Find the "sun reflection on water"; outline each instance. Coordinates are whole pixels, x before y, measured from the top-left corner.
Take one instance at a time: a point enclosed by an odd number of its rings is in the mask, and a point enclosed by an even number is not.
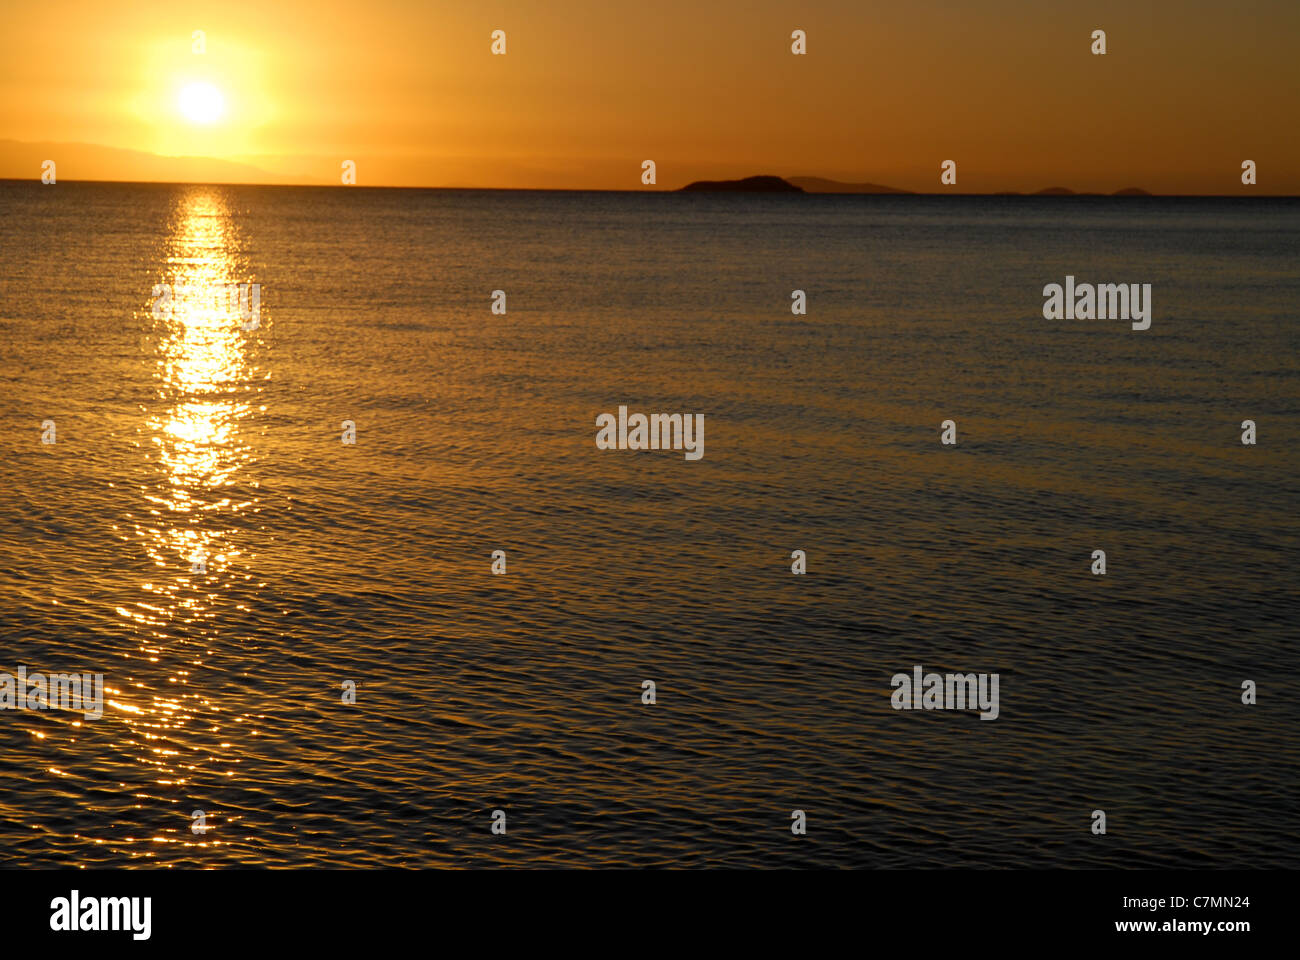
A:
[[[176,824],[137,836],[120,838],[129,848],[152,844],[220,845],[220,833],[193,834],[188,828],[191,808],[198,804],[187,787],[231,776],[240,760],[228,728],[245,729],[260,717],[230,711],[220,696],[221,672],[210,664],[226,652],[221,617],[240,601],[233,591],[250,578],[236,523],[238,513],[257,508],[257,482],[250,472],[256,461],[248,441],[249,421],[257,411],[264,375],[257,362],[261,326],[248,327],[236,298],[224,295],[234,285],[252,282],[243,239],[221,188],[192,187],[177,195],[158,270],[158,284],[168,286],[172,296],[159,299],[159,286],[144,313],[154,356],[154,400],[143,411],[137,443],[147,462],[139,507],[128,514],[129,538],[150,558],[157,571],[139,586],[146,596],[130,607],[116,608],[137,644],[127,659],[144,661],[106,691],[106,700],[131,733],[121,748],[133,754],[142,770],[142,799],[164,799],[177,810]],[[150,858],[154,853],[132,849],[132,854]]]

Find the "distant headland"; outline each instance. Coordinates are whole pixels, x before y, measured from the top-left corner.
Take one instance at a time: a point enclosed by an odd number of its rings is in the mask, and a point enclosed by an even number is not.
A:
[[[681,188],[680,192],[751,192],[774,193],[800,193],[805,192],[802,188],[778,176],[760,175],[735,180],[695,181]]]
[[[918,195],[916,192],[873,183],[859,182],[844,182],[812,176],[784,177],[772,175],[757,175],[739,179],[694,181],[681,188],[678,192],[808,193],[831,194],[869,194]],[[995,196],[1025,196],[1042,197],[1075,196],[1152,197],[1151,193],[1139,187],[1128,187],[1109,194],[1078,192],[1062,186],[1053,186],[1028,194],[1011,191],[989,194]],[[968,196],[972,194],[955,194]]]

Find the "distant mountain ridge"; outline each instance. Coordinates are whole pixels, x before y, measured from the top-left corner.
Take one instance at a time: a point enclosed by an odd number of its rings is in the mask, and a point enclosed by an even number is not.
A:
[[[56,160],[58,181],[94,180],[116,182],[214,183],[285,185],[339,185],[333,159],[313,156],[216,158],[200,156],[165,156],[136,150],[86,143],[26,142],[0,138],[0,178],[40,182],[46,160]],[[734,179],[693,181],[675,192],[797,193],[926,196],[948,194],[963,196],[1083,196],[1148,197],[1159,196],[1135,185],[1109,193],[1098,191],[1077,191],[1058,185],[1034,192],[1002,191],[974,194],[943,187],[929,191],[909,190],[875,183],[839,181],[825,177],[760,175]],[[373,185],[437,189],[517,189],[521,190],[592,189],[583,187],[481,187],[469,179],[447,181],[440,187],[433,183],[386,183],[381,169]]]
[[[279,175],[250,164],[232,160],[197,156],[165,156],[134,150],[83,143],[30,143],[0,139],[0,177],[41,181],[44,160],[55,160],[57,180],[71,181],[87,179],[133,182],[217,183],[223,182],[242,183],[292,184],[306,181],[304,177]]]
[[[681,192],[752,192],[775,193],[803,193],[803,189],[780,177],[771,175],[759,175],[733,180],[708,180],[694,181],[681,188]]]
[[[781,177],[772,175],[757,175],[738,179],[694,181],[681,188],[679,192],[732,192],[908,195],[917,196],[918,192],[867,182],[845,182],[814,176]],[[1134,196],[1149,197],[1154,195],[1139,187],[1127,187],[1109,194],[1076,191],[1062,186],[1053,186],[1027,194],[1015,191],[1003,191],[986,195],[999,196],[1068,197],[1077,196],[1108,196],[1119,197]],[[980,194],[956,194],[969,196]]]

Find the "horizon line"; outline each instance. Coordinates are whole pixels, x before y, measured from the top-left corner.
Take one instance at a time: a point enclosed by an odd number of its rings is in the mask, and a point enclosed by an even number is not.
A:
[[[59,182],[91,184],[194,186],[234,186],[358,190],[417,190],[519,192],[659,194],[692,193],[717,193],[733,196],[831,196],[910,197],[1016,197],[1049,199],[1104,198],[1130,200],[1153,199],[1298,199],[1300,194],[1264,194],[1158,193],[1143,190],[1141,194],[1124,194],[1119,191],[1111,192],[1075,191],[1068,188],[1047,187],[1035,192],[1013,191],[955,191],[923,192],[891,188],[879,192],[859,191],[781,191],[705,190],[687,191],[683,188],[622,189],[595,187],[518,187],[378,185],[311,183],[273,183],[238,181],[136,180],[77,178],[61,178],[53,184],[44,184],[39,177],[0,177],[0,183],[32,183],[44,186],[55,185]],[[1064,188],[1066,193],[1046,192]]]

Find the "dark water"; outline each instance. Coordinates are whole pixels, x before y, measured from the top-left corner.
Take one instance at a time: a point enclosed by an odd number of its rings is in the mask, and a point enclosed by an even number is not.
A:
[[[0,182],[0,670],[102,671],[108,690],[104,718],[34,710],[0,712],[0,862],[6,865],[525,866],[1300,866],[1296,739],[1300,400],[1297,376],[1300,204],[1294,201],[555,194]],[[618,408],[705,414],[705,456],[595,449],[595,416]],[[1153,325],[1138,333],[1122,320],[1044,321],[1042,287],[1070,274],[1082,281],[1152,284]],[[913,668],[999,673],[1001,715],[891,709],[890,677]],[[155,283],[261,283],[261,324],[250,332],[220,309],[154,318]],[[791,836],[791,810],[807,811],[808,836]],[[958,445],[940,445],[942,420],[957,421]],[[790,314],[793,289],[808,292],[808,315]],[[1242,420],[1257,421],[1259,444],[1241,445]],[[808,575],[790,574],[793,549],[807,551]],[[1090,574],[1092,550],[1107,551],[1107,576]],[[490,833],[492,810],[507,811],[508,835]],[[1091,835],[1092,810],[1106,810],[1108,835]],[[658,703],[641,704],[642,680],[656,681]],[[494,289],[507,291],[507,314],[490,313]],[[1245,679],[1258,683],[1258,704],[1240,703]],[[489,570],[496,549],[509,557],[505,577]],[[341,443],[342,420],[356,422],[356,445]],[[44,420],[56,421],[57,443],[41,444]]]

